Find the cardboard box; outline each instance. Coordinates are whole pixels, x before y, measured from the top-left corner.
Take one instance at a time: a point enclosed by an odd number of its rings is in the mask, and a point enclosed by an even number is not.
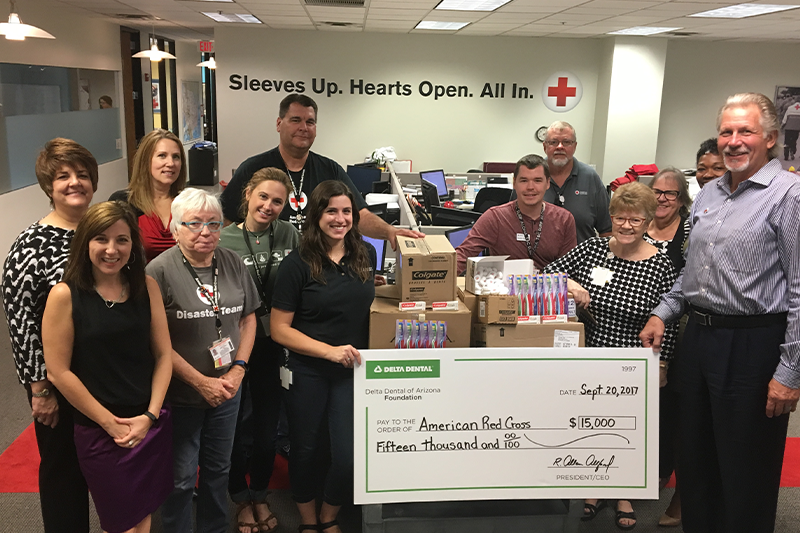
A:
[[[462,301],[471,312],[473,317],[473,323],[478,322],[478,297],[474,294],[465,290],[463,277],[458,277],[458,297],[460,301]]]
[[[403,312],[398,310],[399,300],[382,298],[375,298],[370,308],[369,349],[395,349],[395,326],[398,319],[447,321],[447,342],[446,347],[469,347],[470,343],[471,323],[471,313],[460,300],[458,311],[436,310],[427,310],[423,313],[413,312]]]
[[[456,252],[446,237],[441,235],[431,235],[421,239],[416,239],[405,237],[398,237],[397,260],[398,271],[397,276],[397,284],[400,288],[400,299],[404,301],[424,301],[428,304],[441,301],[452,301],[457,299],[456,286]]]
[[[470,292],[477,293],[475,281],[475,275],[481,267],[490,268],[495,268],[504,275],[504,281],[508,275],[532,275],[539,272],[534,267],[533,261],[529,259],[507,260],[508,256],[486,256],[484,257],[467,258],[465,278],[465,289]]]
[[[478,297],[478,311],[477,315],[479,323],[486,324],[516,324],[518,317],[518,305],[516,296],[502,295],[483,295]]]
[[[482,347],[553,347],[556,339],[556,331],[576,332],[579,334],[578,341],[578,347],[585,347],[584,325],[575,321],[563,324],[530,324],[513,326],[489,324],[474,324],[473,329],[473,346]]]

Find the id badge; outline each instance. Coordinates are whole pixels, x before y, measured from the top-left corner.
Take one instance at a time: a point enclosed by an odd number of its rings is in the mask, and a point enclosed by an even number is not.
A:
[[[292,373],[287,366],[280,366],[280,376],[281,384],[284,389],[289,390],[290,386],[292,383]]]
[[[227,336],[213,343],[209,348],[209,350],[214,361],[214,367],[217,369],[230,365],[232,361],[231,353],[235,350],[230,337]]]
[[[526,241],[525,236],[523,233],[517,233],[516,236],[516,241],[520,242],[524,242]]]
[[[614,273],[610,270],[604,267],[593,267],[591,274],[591,284],[599,286],[603,286],[612,280]]]

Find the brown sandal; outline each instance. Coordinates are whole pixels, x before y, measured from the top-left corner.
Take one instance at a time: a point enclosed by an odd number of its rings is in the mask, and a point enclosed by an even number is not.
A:
[[[258,519],[254,509],[252,507],[252,502],[248,501],[236,503],[236,512],[237,528],[249,528],[250,532],[252,533],[255,528],[256,532],[261,531],[259,523],[253,522],[249,522],[239,521],[239,516],[244,509],[251,507],[251,511],[253,515],[254,519]]]
[[[267,504],[266,500],[259,502],[252,502],[254,518],[257,520],[257,525],[260,533],[269,533],[277,529],[279,525],[277,517],[271,510],[268,503]],[[266,519],[262,520],[258,520],[258,513],[255,506],[261,503],[266,504],[269,511],[269,514]],[[268,523],[274,519],[276,523],[274,527],[269,527]]]

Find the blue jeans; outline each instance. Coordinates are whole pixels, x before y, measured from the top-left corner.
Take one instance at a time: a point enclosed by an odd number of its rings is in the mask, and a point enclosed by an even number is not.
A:
[[[201,408],[172,406],[173,426],[174,490],[162,506],[161,513],[164,531],[168,533],[192,533],[192,497],[197,478],[197,468],[200,467],[197,504],[197,533],[223,533],[229,529],[228,515],[227,486],[234,435],[241,394],[241,387],[235,397],[214,408]]]
[[[331,463],[324,481],[323,501],[331,505],[338,506],[351,502],[353,495],[353,371],[340,366],[308,364],[293,354],[290,358],[290,368],[293,374],[289,391],[288,414],[291,448],[289,467],[291,489],[296,503],[306,503],[314,500],[318,490],[320,446],[329,442]],[[322,433],[326,425],[326,420],[330,438]]]

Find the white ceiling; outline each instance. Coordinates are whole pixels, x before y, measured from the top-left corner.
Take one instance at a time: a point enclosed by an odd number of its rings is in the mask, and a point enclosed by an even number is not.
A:
[[[686,15],[742,3],[711,0],[514,0],[493,12],[471,12],[434,10],[441,0],[364,0],[364,7],[323,7],[306,5],[305,0],[237,0],[233,2],[186,0],[32,0],[38,3],[56,4],[92,17],[109,18],[122,25],[148,29],[154,23],[158,34],[180,40],[213,39],[215,26],[228,23],[218,23],[201,14],[207,12],[252,14],[263,22],[264,27],[295,30],[401,33],[445,33],[461,35],[537,37],[541,36],[581,38],[602,36],[608,32],[635,26],[656,26],[679,27],[693,35],[670,38],[713,40],[764,41],[799,41],[800,9],[742,19],[691,18]],[[421,20],[471,22],[458,32],[426,31],[413,29]],[[800,0],[749,0],[750,3],[798,5]],[[25,1],[17,4],[21,19],[25,22]],[[124,15],[149,17],[144,20],[124,19]]]

